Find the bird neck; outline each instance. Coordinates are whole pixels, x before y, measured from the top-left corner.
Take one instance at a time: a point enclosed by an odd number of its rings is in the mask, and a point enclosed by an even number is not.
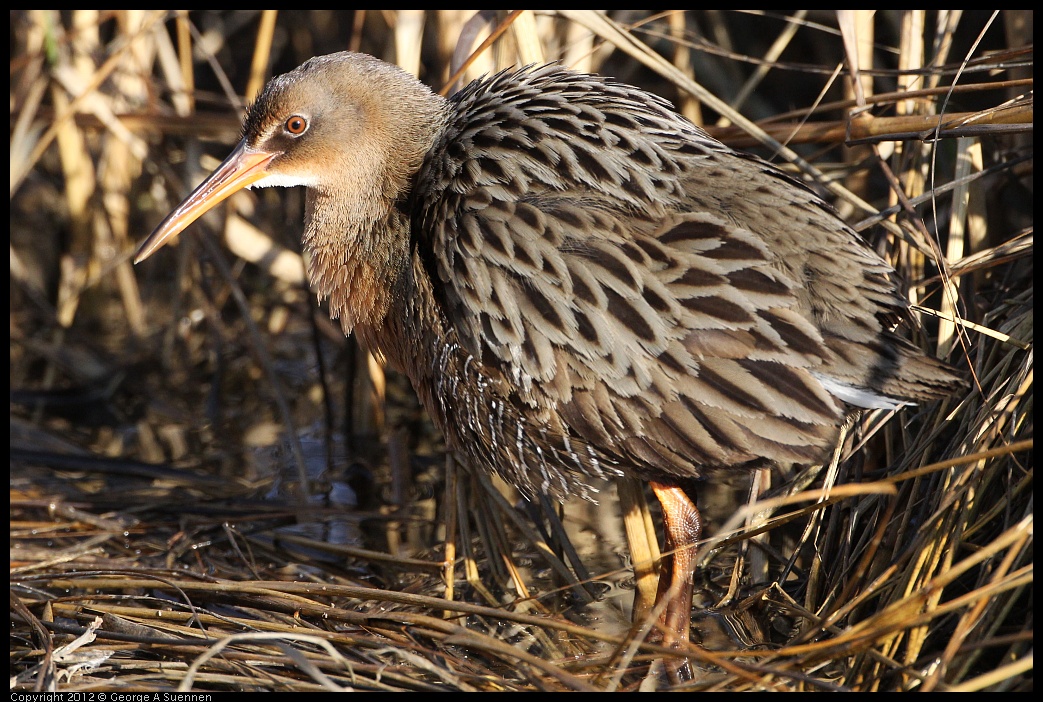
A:
[[[328,298],[331,315],[339,319],[346,335],[356,328],[381,329],[396,300],[401,304],[411,276],[410,223],[402,205],[414,183],[425,157],[448,118],[448,103],[417,82],[408,84],[414,96],[402,104],[380,105],[381,118],[372,120],[376,131],[396,130],[409,138],[362,138],[356,149],[341,151],[329,166],[329,177],[308,188],[302,245],[310,255],[309,277],[320,299]]]
[[[408,218],[390,202],[377,207],[373,201],[353,203],[342,194],[309,188],[306,202],[305,231],[302,237],[303,248],[309,253],[309,278],[320,300],[328,299],[331,316],[339,319],[344,333],[349,335],[357,326],[380,327],[388,314],[394,300],[401,297],[404,276],[408,274]]]
[[[437,301],[430,275],[416,251],[410,236],[410,219],[399,206],[390,205],[377,217],[363,220],[346,214],[343,195],[327,195],[320,191],[309,189],[305,233],[302,239],[309,254],[309,276],[320,300],[328,299],[331,317],[339,319],[345,335],[355,333],[364,347],[409,377],[425,405],[432,411],[437,425],[445,427],[440,404],[434,394],[437,374],[447,371],[446,364],[466,364],[467,358],[449,327]]]

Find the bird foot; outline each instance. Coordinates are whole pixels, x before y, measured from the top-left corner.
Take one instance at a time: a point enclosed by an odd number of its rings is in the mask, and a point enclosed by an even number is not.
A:
[[[685,650],[690,642],[686,632],[683,633],[669,623],[668,612],[664,612],[656,626],[651,630],[646,638],[647,642],[676,650],[678,654],[674,656],[665,656],[654,661],[649,671],[649,676],[653,676],[670,684],[675,685],[691,681],[694,677],[690,662],[685,656]]]

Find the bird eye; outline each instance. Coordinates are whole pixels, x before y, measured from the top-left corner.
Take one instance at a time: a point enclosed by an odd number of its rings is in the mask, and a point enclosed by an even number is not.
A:
[[[298,115],[294,115],[287,119],[284,126],[289,133],[296,136],[302,134],[307,130],[309,125],[308,121],[305,117]]]

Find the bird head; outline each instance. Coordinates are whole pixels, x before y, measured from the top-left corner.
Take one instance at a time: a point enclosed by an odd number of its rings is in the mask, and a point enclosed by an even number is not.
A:
[[[272,79],[249,110],[244,120],[242,137],[235,149],[188,197],[172,211],[138,249],[134,263],[143,261],[223,200],[244,188],[305,186],[338,202],[340,222],[359,222],[360,231],[384,214],[407,186],[445,120],[445,101],[404,70],[364,54],[344,52],[311,59],[292,71]]]

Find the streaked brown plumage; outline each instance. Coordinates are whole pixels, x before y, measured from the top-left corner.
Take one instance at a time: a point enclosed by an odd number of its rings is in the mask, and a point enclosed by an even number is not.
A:
[[[229,158],[145,241],[136,260],[144,259],[220,200],[244,186],[303,185],[309,187],[303,245],[310,257],[310,280],[346,333],[354,330],[365,345],[405,371],[452,447],[464,454],[476,470],[494,469],[526,495],[591,496],[587,478],[635,475],[650,481],[665,507],[668,549],[687,546],[699,538],[698,512],[676,485],[679,480],[777,464],[812,464],[834,445],[840,426],[855,407],[890,407],[941,396],[957,385],[954,373],[890,331],[905,308],[887,265],[809,189],[758,158],[734,152],[673,112],[663,100],[630,86],[549,66],[505,72],[469,85],[445,101],[410,75],[366,55],[343,53],[314,59],[269,83],[245,119],[243,140]],[[675,591],[661,620],[670,643],[687,640],[693,558],[686,553],[672,572]]]

